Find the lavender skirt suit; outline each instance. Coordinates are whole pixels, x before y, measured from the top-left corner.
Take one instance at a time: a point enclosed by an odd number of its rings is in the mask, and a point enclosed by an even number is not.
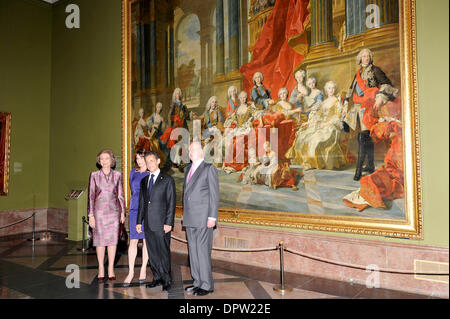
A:
[[[93,246],[113,246],[117,245],[118,241],[120,214],[125,211],[125,205],[122,178],[122,174],[117,171],[111,170],[110,174],[106,175],[101,170],[91,173],[89,187],[88,210],[89,215],[94,215],[95,221],[95,227],[93,230]]]

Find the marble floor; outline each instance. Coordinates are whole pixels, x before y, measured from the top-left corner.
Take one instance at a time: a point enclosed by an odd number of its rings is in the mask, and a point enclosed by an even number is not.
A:
[[[51,240],[31,242],[24,238],[0,240],[0,299],[191,299],[321,299],[339,298],[352,299],[424,299],[429,297],[391,290],[370,288],[360,285],[289,273],[285,274],[286,282],[294,289],[282,295],[272,288],[280,282],[280,275],[278,271],[215,260],[213,262],[213,274],[215,289],[213,293],[203,297],[197,297],[185,292],[184,288],[192,283],[188,265],[187,255],[172,252],[172,265],[173,285],[169,291],[162,291],[161,287],[147,288],[137,282],[141,259],[139,255],[136,261],[135,278],[131,286],[126,288],[120,286],[128,272],[128,260],[126,251],[117,253],[115,263],[116,281],[97,282],[97,263],[95,251],[91,249],[84,253],[80,251],[80,243],[68,241],[61,236],[54,235]],[[79,269],[79,287],[69,288],[74,282],[75,268]],[[152,276],[149,267],[146,280],[151,282]]]

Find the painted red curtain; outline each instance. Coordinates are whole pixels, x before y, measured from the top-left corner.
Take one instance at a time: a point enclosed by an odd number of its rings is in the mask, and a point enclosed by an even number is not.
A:
[[[263,73],[264,77],[264,86],[271,90],[271,97],[276,101],[279,88],[285,87],[292,91],[296,84],[293,74],[294,68],[300,64],[304,57],[303,55],[297,53],[288,43],[290,39],[304,33],[304,24],[309,14],[307,7],[310,0],[277,0],[271,15],[269,16],[253,49],[253,60],[240,68],[240,71],[244,77],[244,90],[250,93],[253,86],[252,79],[255,72],[259,71]]]

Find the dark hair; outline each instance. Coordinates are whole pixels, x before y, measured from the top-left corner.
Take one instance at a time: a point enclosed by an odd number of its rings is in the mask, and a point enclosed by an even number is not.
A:
[[[145,158],[152,155],[154,156],[156,160],[160,159],[160,158],[157,152],[151,151],[149,151],[145,153],[144,158]]]
[[[133,160],[135,168],[139,168],[139,166],[137,162],[137,155],[142,156],[140,157],[145,158],[146,150],[147,149],[139,149],[135,152],[134,157],[134,162]]]

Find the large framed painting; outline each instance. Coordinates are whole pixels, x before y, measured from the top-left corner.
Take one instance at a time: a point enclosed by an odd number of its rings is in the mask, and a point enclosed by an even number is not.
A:
[[[174,177],[177,189],[177,216],[182,217],[181,197],[190,140],[201,140],[206,160],[217,167],[221,191],[219,222],[353,233],[417,239],[422,238],[422,218],[417,95],[415,1],[404,0],[123,0],[122,31],[122,90],[123,174],[128,177],[133,165],[135,152],[140,149],[156,151],[161,159],[161,167]],[[124,180],[125,187],[129,190],[129,181]]]
[[[0,196],[4,196],[8,195],[9,185],[9,170],[10,148],[11,124],[11,114],[9,113],[0,112]]]

